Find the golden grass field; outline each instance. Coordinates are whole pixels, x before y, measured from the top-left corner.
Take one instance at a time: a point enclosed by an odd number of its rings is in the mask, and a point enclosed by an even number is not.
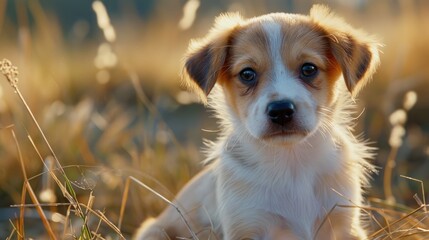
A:
[[[2,76],[0,76],[0,239],[128,239],[145,217],[157,215],[167,204],[158,194],[172,200],[175,194],[189,179],[201,169],[203,138],[214,140],[217,134],[216,118],[197,101],[196,96],[180,87],[180,61],[190,39],[203,36],[210,27],[216,15],[228,11],[239,11],[247,17],[275,11],[306,13],[314,2],[309,0],[233,1],[118,1],[89,1],[1,0],[0,5],[0,56]],[[429,223],[426,202],[429,190],[429,60],[429,2],[408,0],[352,1],[331,0],[316,2],[326,4],[353,25],[377,36],[384,45],[381,56],[381,65],[372,82],[359,96],[356,133],[362,133],[378,151],[373,163],[380,168],[378,175],[374,175],[367,193],[368,206],[358,206],[368,215],[370,239],[429,239]],[[19,72],[18,83],[14,84],[15,70],[3,59],[9,59]]]

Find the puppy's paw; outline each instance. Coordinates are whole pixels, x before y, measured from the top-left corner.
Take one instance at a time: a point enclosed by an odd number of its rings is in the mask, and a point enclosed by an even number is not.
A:
[[[133,240],[164,240],[169,239],[165,231],[158,227],[155,223],[156,222],[154,218],[150,218],[145,221],[142,224],[134,236]]]

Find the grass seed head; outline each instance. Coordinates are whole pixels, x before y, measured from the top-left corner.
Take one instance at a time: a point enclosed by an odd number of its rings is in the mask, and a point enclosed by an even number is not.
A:
[[[389,122],[390,122],[392,126],[400,125],[404,125],[407,120],[407,115],[406,111],[402,109],[399,109],[395,111],[389,116]]]
[[[10,83],[12,87],[16,88],[17,87],[18,79],[18,75],[19,73],[17,67],[13,66],[11,62],[7,59],[2,59],[4,60],[0,61],[0,68],[1,74],[3,74],[9,82]]]
[[[417,93],[413,91],[409,91],[405,94],[403,106],[405,110],[409,110],[414,106],[417,101]]]

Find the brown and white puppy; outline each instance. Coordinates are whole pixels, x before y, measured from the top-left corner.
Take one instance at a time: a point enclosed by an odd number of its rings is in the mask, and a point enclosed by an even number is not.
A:
[[[205,38],[191,43],[185,61],[185,79],[205,97],[210,94],[209,102],[221,120],[222,136],[211,146],[208,166],[181,191],[175,200],[199,239],[223,239],[228,240],[251,239],[364,239],[366,235],[361,225],[360,209],[356,206],[362,204],[362,186],[366,183],[368,173],[374,168],[365,160],[371,157],[370,149],[351,134],[351,99],[373,74],[379,62],[377,43],[363,33],[351,27],[323,6],[315,5],[308,16],[294,14],[274,13],[245,20],[237,14],[226,14],[218,17],[214,26]],[[158,218],[147,220],[138,231],[136,238],[145,240],[189,238],[191,234],[173,207],[168,207]]]

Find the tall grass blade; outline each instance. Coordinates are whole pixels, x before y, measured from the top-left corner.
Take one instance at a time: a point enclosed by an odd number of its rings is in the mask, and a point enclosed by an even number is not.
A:
[[[11,132],[16,145],[22,172],[23,174],[25,183],[24,183],[27,190],[34,204],[36,204],[36,209],[48,234],[51,239],[56,239],[56,237],[45,215],[43,210],[40,206],[37,198],[28,180],[27,174],[25,169],[25,165],[19,145],[14,131],[11,128]]]

